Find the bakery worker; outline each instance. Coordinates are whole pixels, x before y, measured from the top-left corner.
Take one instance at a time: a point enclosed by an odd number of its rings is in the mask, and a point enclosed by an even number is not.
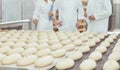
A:
[[[33,23],[37,25],[37,30],[40,31],[52,31],[53,29],[53,25],[51,19],[50,21],[50,16],[52,16],[52,11],[49,9],[51,9],[51,5],[54,3],[50,0],[38,0],[36,1],[35,10],[33,14]]]
[[[77,25],[78,27],[79,25],[77,23],[79,23],[77,22],[81,23],[84,18],[84,13],[83,6],[81,0],[55,0],[53,11],[54,16],[53,19],[53,23],[58,26],[59,31],[63,31],[64,32],[68,31],[73,32],[77,30],[76,26],[76,23]],[[55,17],[57,9],[59,12],[59,22],[55,20],[57,19]]]
[[[112,12],[111,1],[109,0],[88,0],[87,9],[85,14],[87,23],[88,23],[88,27],[87,31],[90,32],[107,32],[108,28],[108,22],[110,15],[111,17]]]

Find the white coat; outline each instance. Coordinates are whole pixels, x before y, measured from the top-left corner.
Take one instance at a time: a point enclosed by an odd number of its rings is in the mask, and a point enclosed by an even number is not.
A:
[[[59,19],[62,23],[62,26],[58,28],[60,30],[58,31],[63,31],[64,32],[69,31],[73,32],[77,30],[76,26],[77,20],[78,19],[84,19],[84,13],[83,6],[81,0],[56,0],[54,4],[54,10],[53,8],[54,13],[53,11],[54,15],[57,9],[59,12]],[[77,11],[78,9],[78,13]]]
[[[50,8],[52,4],[52,1],[50,0],[48,0],[48,3],[47,3],[43,0],[37,0],[34,13],[33,14],[33,19],[38,19],[39,21],[37,25],[37,30],[40,31],[52,31],[53,29],[53,24],[51,22],[53,21],[49,21],[49,17],[48,13],[50,12]]]
[[[108,28],[108,23],[109,17],[110,17],[112,13],[112,9],[110,0],[88,0],[87,9],[87,15],[88,15],[87,19],[86,20],[88,24],[88,28],[87,31],[90,32],[107,32]],[[90,21],[88,18],[90,15],[94,15],[95,16],[95,20],[94,21]]]

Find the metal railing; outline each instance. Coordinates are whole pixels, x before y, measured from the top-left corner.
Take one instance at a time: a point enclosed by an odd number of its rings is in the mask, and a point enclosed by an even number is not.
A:
[[[13,26],[15,25],[13,24],[20,24],[21,25],[23,30],[27,30],[30,29],[31,25],[30,27],[30,19],[25,19],[27,20],[23,20],[13,21],[5,22],[1,22],[0,25],[1,27],[7,25],[7,27],[14,25]]]

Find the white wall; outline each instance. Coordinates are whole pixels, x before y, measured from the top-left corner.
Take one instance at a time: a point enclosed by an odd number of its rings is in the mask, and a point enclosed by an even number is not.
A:
[[[23,19],[27,19],[32,18],[33,13],[34,9],[34,4],[35,0],[23,0]]]
[[[21,0],[2,0],[2,20],[5,21],[10,21],[21,20],[22,14],[21,6],[22,8]]]

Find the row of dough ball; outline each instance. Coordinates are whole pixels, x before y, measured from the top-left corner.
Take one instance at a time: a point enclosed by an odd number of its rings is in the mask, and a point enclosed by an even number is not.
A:
[[[80,70],[94,70],[97,67],[97,65],[95,61],[98,61],[102,59],[102,53],[106,52],[107,51],[107,47],[110,46],[110,43],[112,43],[114,41],[114,39],[116,39],[118,37],[114,35],[110,35],[107,39],[106,38],[104,42],[101,43],[100,46],[99,46],[95,49],[95,51],[93,52],[88,56],[88,59],[85,60],[80,64],[79,68]],[[119,64],[117,64],[117,62],[114,62],[114,61],[110,61],[113,62],[113,64],[116,64],[114,65],[113,68],[111,67],[112,65],[111,66],[108,66],[111,63],[108,61],[104,64],[104,66],[103,66],[103,70],[118,70],[119,69]],[[108,59],[115,59],[118,60],[120,57],[117,58],[115,58],[115,56],[120,56],[119,54],[120,54],[119,52],[115,52],[111,54]],[[115,66],[115,65],[117,65]],[[102,38],[102,37],[101,37]],[[108,67],[107,66],[108,66]],[[110,67],[110,68],[109,68]],[[116,68],[115,68],[116,67]]]
[[[110,38],[113,36],[115,40],[116,38],[117,37],[113,35],[110,35],[106,40],[105,38],[105,42],[104,40],[100,45],[100,46],[97,47],[94,52],[90,54],[88,58],[91,59],[96,60],[94,61],[98,61],[102,59],[102,53],[105,53],[107,51],[107,47],[111,45],[109,44],[113,42],[113,38],[112,40],[111,38],[112,41],[110,41]],[[116,56],[114,55],[116,53],[113,53],[113,55],[112,53],[110,57],[112,60],[112,56]],[[109,42],[110,43],[107,42],[108,40]],[[107,46],[107,44],[108,44],[108,45]]]
[[[120,39],[119,39],[112,51],[115,52],[120,52]]]
[[[0,56],[1,60],[1,63],[4,65],[8,65],[16,63],[18,67],[19,66],[27,66],[35,63],[35,67],[41,67],[39,68],[44,67],[45,67],[50,65],[54,63],[53,57],[58,57],[66,55],[61,53],[65,53],[65,50],[61,49],[60,50],[53,52],[52,52],[51,56],[45,55],[47,56],[41,57],[39,60],[38,57],[35,55],[29,55],[22,58],[23,57],[19,54],[13,54],[5,57],[5,55],[1,54],[0,53],[1,58]],[[65,69],[66,69],[70,68],[74,66],[74,60],[77,60],[82,58],[82,53],[78,51],[74,51],[70,52],[67,56],[68,57],[64,59],[57,62],[59,63],[56,64],[56,68],[58,69],[62,69],[60,68]],[[65,66],[61,66],[61,64],[63,65]],[[47,49],[46,52],[48,51]]]
[[[58,38],[60,38],[60,39],[67,39],[67,36],[65,35],[65,33],[62,32],[55,33],[55,34],[58,34],[59,37]],[[74,33],[71,33],[71,34],[70,33],[66,33],[66,34],[70,34],[71,35],[72,34],[72,36],[70,38],[71,40],[76,40],[78,37],[76,35],[74,35]],[[86,37],[81,38],[82,40],[87,40],[89,37],[94,37],[94,34],[87,34]],[[20,37],[25,38],[27,37],[27,38],[30,38],[30,39],[35,37],[35,39],[38,39],[36,35],[34,35],[32,37],[30,36],[30,37],[28,36],[27,32],[25,36],[20,36]],[[40,38],[48,38],[46,33],[44,34],[44,32]],[[57,36],[53,35],[49,36],[53,38],[57,38]],[[102,34],[97,37],[100,37],[101,38],[101,37],[104,37],[104,35]],[[84,34],[84,33],[76,33],[81,35],[81,34]],[[16,36],[13,36],[16,37]],[[5,37],[5,38],[7,38]],[[52,34],[52,33],[51,34]],[[53,34],[54,34],[54,33]],[[9,35],[8,35],[9,36]],[[46,35],[46,36],[45,36]],[[84,35],[83,35],[84,36]],[[82,36],[81,36],[82,37]],[[3,38],[4,39],[4,38]],[[2,40],[2,39],[1,39]],[[6,40],[6,39],[5,40]],[[11,39],[10,40],[11,40]]]
[[[53,64],[54,62],[54,58],[50,56],[47,56],[39,58],[38,57],[34,55],[30,55],[25,57],[20,56],[22,55],[17,54],[13,54],[5,57],[5,55],[3,55],[2,54],[3,60],[0,61],[2,65],[7,65],[16,64],[18,66],[28,66],[34,64],[35,68],[36,67],[42,68]]]
[[[79,69],[82,70],[93,70],[97,67],[97,63],[93,60],[91,59],[87,59],[85,60],[80,64]],[[120,68],[118,62],[117,62],[114,60],[107,60],[104,64],[102,69],[105,70],[119,70]]]

